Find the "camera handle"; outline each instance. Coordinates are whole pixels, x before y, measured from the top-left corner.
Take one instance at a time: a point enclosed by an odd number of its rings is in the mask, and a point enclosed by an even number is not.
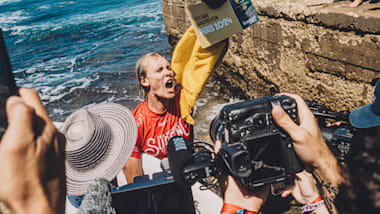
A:
[[[281,148],[283,153],[283,157],[285,169],[287,174],[294,174],[302,171],[304,168],[303,164],[302,164],[294,150],[293,143],[290,137],[287,137],[287,138],[283,140],[281,144]]]
[[[286,132],[280,128],[279,129],[279,134],[282,139],[281,140],[281,147],[285,169],[287,174],[294,174],[299,172],[303,170],[304,169],[303,165],[296,154],[294,149],[292,140],[289,135],[285,134]],[[277,100],[271,99],[271,103],[272,107],[279,106],[283,108],[286,113],[290,116],[295,123],[299,124],[298,119],[298,114],[296,101],[289,97],[288,98],[288,99],[281,100]]]

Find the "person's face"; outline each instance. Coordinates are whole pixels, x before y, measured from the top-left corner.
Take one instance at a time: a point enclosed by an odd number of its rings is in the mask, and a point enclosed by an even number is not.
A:
[[[141,84],[145,87],[149,87],[148,98],[150,94],[155,96],[159,98],[170,99],[174,98],[175,94],[175,84],[174,73],[171,68],[169,63],[164,57],[160,56],[154,56],[147,59],[145,63],[144,69],[146,73],[146,77],[141,80]]]

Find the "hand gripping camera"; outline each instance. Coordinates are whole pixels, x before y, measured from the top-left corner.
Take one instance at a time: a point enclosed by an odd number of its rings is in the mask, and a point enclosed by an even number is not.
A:
[[[268,96],[263,98],[245,101],[225,106],[220,112],[219,116],[220,124],[224,130],[224,136],[221,153],[223,162],[232,175],[246,188],[250,190],[256,187],[285,180],[289,176],[293,175],[298,172],[302,171],[303,167],[296,154],[293,148],[292,140],[286,132],[276,125],[272,117],[272,108],[276,106],[281,106],[289,115],[296,124],[298,121],[297,106],[295,100],[287,96]],[[221,129],[220,127],[216,127],[218,118],[214,120],[210,128],[211,133],[215,133],[214,129]],[[210,137],[215,140],[214,136]]]
[[[298,172],[302,171],[303,167],[295,153],[291,139],[287,133],[276,125],[271,114],[272,108],[277,105],[282,107],[297,124],[298,122],[296,102],[292,98],[285,96],[270,96],[262,98],[246,101],[228,105],[221,110],[219,115],[212,122],[210,128],[210,136],[213,141],[220,140],[223,144],[217,155],[206,149],[200,150],[194,149],[194,146],[180,137],[175,137],[169,140],[168,145],[168,151],[169,163],[175,180],[190,185],[199,180],[211,176],[216,176],[231,174],[240,184],[240,185],[249,191],[255,188],[263,185],[282,181]],[[182,158],[187,156],[192,158]]]

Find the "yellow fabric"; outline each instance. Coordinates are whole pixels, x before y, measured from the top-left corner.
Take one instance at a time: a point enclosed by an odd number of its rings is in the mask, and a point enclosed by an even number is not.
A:
[[[177,44],[173,53],[171,66],[176,75],[176,81],[181,84],[183,88],[180,97],[180,107],[183,120],[189,124],[194,125],[194,120],[192,116],[192,113],[196,100],[201,92],[208,78],[211,74],[218,63],[223,57],[227,48],[227,40],[218,43],[206,49],[201,48],[200,44],[196,37],[195,32],[191,26],[185,33],[181,39]]]

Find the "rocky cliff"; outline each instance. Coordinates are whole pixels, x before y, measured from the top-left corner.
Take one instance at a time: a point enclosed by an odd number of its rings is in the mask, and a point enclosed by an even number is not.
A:
[[[259,15],[260,21],[254,25],[233,36],[229,40],[229,49],[223,61],[212,78],[216,80],[220,85],[227,86],[228,91],[243,98],[259,97],[279,92],[288,92],[300,94],[305,99],[314,99],[335,110],[351,109],[370,103],[373,93],[373,86],[369,83],[380,71],[380,3],[370,4],[366,2],[358,8],[348,8],[349,1],[337,2],[322,0],[257,0],[252,1]],[[170,46],[172,49],[186,29],[190,26],[190,21],[185,9],[187,5],[197,3],[201,0],[162,0],[163,15]]]

